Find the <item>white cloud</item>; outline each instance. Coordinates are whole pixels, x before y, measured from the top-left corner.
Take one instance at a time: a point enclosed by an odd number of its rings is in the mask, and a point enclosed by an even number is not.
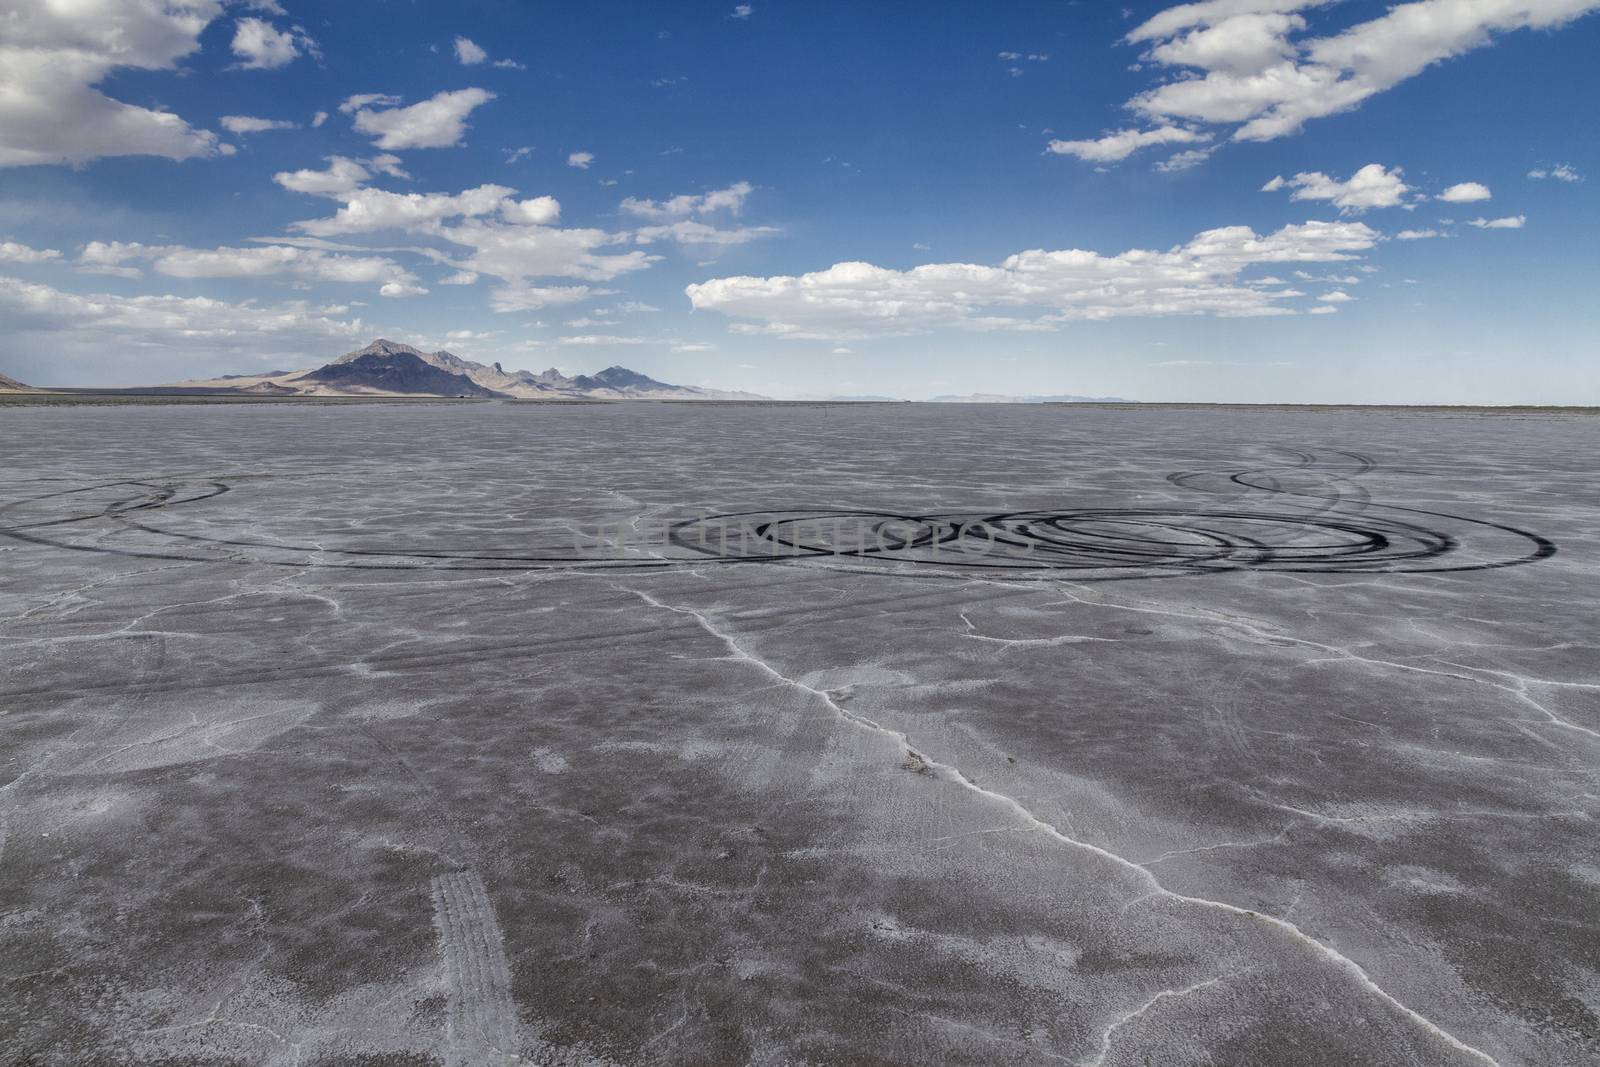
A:
[[[264,20],[252,16],[237,20],[235,33],[231,46],[233,53],[240,58],[239,67],[243,69],[275,69],[287,65],[303,52],[315,52],[315,43],[298,27],[285,31],[278,30]]]
[[[155,271],[166,276],[189,279],[290,277],[302,281],[379,284],[386,288],[397,287],[410,295],[427,291],[416,287],[416,277],[393,260],[382,256],[337,254],[325,250],[289,244],[265,244],[258,246],[203,249],[180,246],[153,246],[134,243],[92,241],[83,248],[78,265],[85,272],[138,278],[142,271],[128,264],[137,261],[148,262]]]
[[[324,110],[319,110],[315,112],[310,124],[314,128],[319,128],[326,122],[329,116],[328,112]]]
[[[365,94],[354,94],[348,97],[337,107],[341,113],[351,113],[374,106],[381,107],[393,107],[399,105],[403,99],[397,95],[377,93],[367,93]]]
[[[746,243],[781,232],[778,228],[767,226],[722,228],[695,220],[681,220],[676,222],[642,227],[634,233],[638,243],[647,245],[658,241],[667,240],[687,245],[726,246]]]
[[[476,273],[469,271],[457,271],[439,280],[439,284],[447,285],[462,286],[475,284],[479,277]]]
[[[628,336],[606,335],[578,335],[561,337],[558,342],[564,345],[581,346],[622,345],[633,345],[645,343],[642,338]]]
[[[718,348],[715,344],[700,342],[686,342],[673,345],[671,350],[675,353],[693,353],[713,351]]]
[[[0,242],[0,263],[31,264],[60,260],[61,254],[57,249],[36,249],[26,245],[10,241]]]
[[[286,245],[265,245],[254,247],[221,247],[209,250],[178,247],[160,249],[151,264],[156,271],[169,276],[193,279],[259,277],[286,275],[309,281],[400,284],[409,285],[415,281],[414,276],[386,257],[342,255]]]
[[[219,121],[224,128],[237,135],[243,135],[274,130],[282,130],[299,128],[295,122],[283,120],[273,120],[247,116],[230,115],[222,117]]]
[[[1107,134],[1098,139],[1073,141],[1051,140],[1047,148],[1052,153],[1073,156],[1089,162],[1115,162],[1123,160],[1141,148],[1158,145],[1203,143],[1212,139],[1210,134],[1175,126],[1163,126],[1148,130],[1126,129]]]
[[[531,146],[522,146],[514,148],[502,150],[507,164],[513,164],[531,155],[536,150]]]
[[[1154,170],[1160,173],[1178,173],[1192,169],[1205,162],[1216,150],[1217,145],[1204,148],[1192,149],[1176,153],[1155,165]]]
[[[362,163],[380,173],[403,180],[409,180],[412,176],[402,168],[402,159],[391,154],[381,154],[374,157],[362,160]]]
[[[1347,293],[1339,290],[1335,290],[1321,295],[1317,298],[1320,302],[1329,304],[1346,303],[1356,299]]]
[[[349,98],[340,110],[353,110],[355,129],[374,136],[376,147],[386,150],[451,147],[462,143],[467,127],[466,119],[474,109],[495,98],[495,94],[479,87],[439,93],[429,99],[408,107],[387,106],[380,110],[373,105],[388,105],[395,98],[370,94]]]
[[[341,318],[349,309],[341,307],[320,307],[299,301],[264,305],[254,301],[230,302],[201,297],[151,295],[128,297],[109,294],[75,294],[13,278],[0,277],[0,315],[14,337],[36,335],[56,353],[96,356],[110,349],[121,351],[190,352],[210,356],[225,353],[305,359],[307,353],[328,347],[335,351],[367,333],[367,326],[358,318]]]
[[[454,49],[456,57],[461,64],[470,66],[480,64],[486,61],[488,57],[487,52],[471,40],[458,35],[454,40]]]
[[[520,201],[508,201],[501,206],[501,214],[509,222],[531,225],[551,225],[558,221],[560,216],[560,203],[549,195]]]
[[[1410,241],[1437,238],[1447,236],[1442,232],[1435,229],[1407,229],[1399,232],[1395,235],[1396,239],[1403,241]]]
[[[1409,188],[1402,179],[1400,167],[1389,171],[1382,164],[1372,163],[1361,168],[1348,180],[1341,182],[1320,172],[1302,172],[1287,180],[1278,176],[1264,186],[1262,192],[1272,192],[1288,187],[1293,189],[1291,200],[1327,200],[1347,213],[1400,205]]]
[[[1309,309],[1307,313],[1313,315],[1324,315],[1337,313],[1337,307],[1330,304],[1325,304]]]
[[[75,164],[106,156],[151,155],[178,160],[218,154],[216,134],[195,129],[176,114],[118,102],[93,88],[116,69],[169,70],[198,49],[200,32],[222,11],[219,0],[100,0],[94,3],[6,3],[3,15],[4,32],[0,39],[0,166]]]
[[[599,283],[649,266],[653,258],[641,251],[612,252],[608,249],[629,237],[596,229],[556,228],[561,206],[552,196],[515,200],[513,188],[487,184],[455,194],[396,193],[372,188],[357,188],[341,196],[344,202],[332,217],[296,222],[293,228],[316,239],[397,230],[467,249],[463,256],[425,246],[412,250],[462,274],[488,274],[505,283],[491,292],[491,306],[502,311],[527,310],[576,301],[605,292],[584,286],[546,287],[530,283],[533,278],[568,278]]]
[[[581,169],[588,169],[593,162],[595,157],[592,153],[584,151],[570,153],[567,159],[567,163],[569,166]]]
[[[1540,180],[1548,178],[1568,183],[1578,183],[1584,180],[1581,174],[1570,165],[1562,163],[1548,167],[1543,167],[1530,170],[1527,175],[1531,179]]]
[[[702,220],[722,212],[732,215],[739,214],[753,189],[749,182],[741,181],[727,187],[702,194],[683,194],[660,201],[627,197],[619,205],[622,213],[655,221],[657,225],[643,226],[634,235],[639,244],[668,240],[688,245],[732,245],[745,243],[781,232],[775,228],[763,226],[722,228]]]
[[[428,289],[415,284],[403,282],[387,282],[379,290],[380,295],[387,298],[402,298],[428,294]]]
[[[1493,219],[1488,219],[1481,217],[1471,220],[1468,224],[1481,229],[1520,229],[1525,226],[1526,218],[1523,214]]]
[[[739,181],[725,188],[698,195],[680,195],[661,201],[624,198],[619,207],[625,213],[652,220],[663,221],[706,215],[725,210],[733,214],[739,213],[753,188],[749,182]]]
[[[365,166],[354,160],[336,155],[327,157],[329,165],[326,170],[301,169],[297,171],[275,173],[273,180],[279,185],[292,191],[313,195],[343,198],[367,182],[372,176]]]
[[[519,283],[512,283],[497,288],[491,292],[491,309],[503,313],[537,310],[584,301],[595,296],[604,295],[609,291],[596,289],[586,286],[543,287]]]
[[[742,20],[749,19],[753,11],[751,4],[740,4],[735,6],[730,16],[732,18]]]
[[[1600,0],[1418,0],[1393,5],[1386,13],[1325,37],[1305,36],[1309,24],[1304,12],[1329,6],[1333,0],[1210,0],[1174,6],[1153,16],[1126,36],[1129,43],[1147,45],[1142,62],[1177,73],[1127,102],[1131,109],[1163,128],[1178,122],[1232,126],[1232,141],[1267,141],[1299,132],[1308,121],[1350,109],[1445,60],[1492,43],[1496,35],[1523,29],[1555,29],[1600,8]]]
[[[487,215],[500,211],[514,191],[504,186],[486,184],[455,194],[396,193],[372,188],[356,189],[342,196],[345,202],[332,218],[296,222],[292,228],[311,235],[324,237],[374,232],[388,229],[411,230],[425,229],[446,219]]]
[[[1473,182],[1466,182],[1453,185],[1437,196],[1437,200],[1454,203],[1464,203],[1482,201],[1491,199],[1492,194],[1489,188],[1481,183]]]
[[[99,274],[130,278],[141,278],[144,272],[139,268],[125,265],[129,260],[143,258],[154,249],[139,243],[89,241],[82,249],[77,264],[77,269],[83,273]]]
[[[1286,301],[1302,294],[1240,282],[1239,275],[1253,264],[1343,262],[1374,246],[1381,235],[1363,223],[1312,221],[1260,236],[1244,226],[1204,231],[1185,244],[1164,252],[1136,250],[1109,257],[1083,250],[1021,252],[994,266],[954,263],[930,264],[899,272],[866,263],[840,263],[820,272],[794,277],[726,277],[686,287],[692,306],[746,320],[729,327],[733,332],[793,339],[846,340],[875,335],[904,335],[951,328],[978,330],[1049,330],[1071,320],[1198,314],[1249,316],[1293,313]]]

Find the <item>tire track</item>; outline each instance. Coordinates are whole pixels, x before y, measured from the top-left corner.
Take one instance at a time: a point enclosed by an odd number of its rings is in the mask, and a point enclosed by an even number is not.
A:
[[[503,946],[503,937],[483,883],[476,870],[466,869],[433,877],[434,924],[444,959],[448,999],[447,1063],[454,1067],[516,1063],[517,1012],[511,996],[509,969]]]

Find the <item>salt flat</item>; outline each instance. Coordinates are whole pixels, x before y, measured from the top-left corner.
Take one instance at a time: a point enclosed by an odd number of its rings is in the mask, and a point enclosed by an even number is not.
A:
[[[0,411],[0,773],[0,1023],[6,1063],[589,1063],[1583,1064],[1600,1055],[1600,658],[1599,418],[1590,416],[1001,406],[461,405],[19,408]]]

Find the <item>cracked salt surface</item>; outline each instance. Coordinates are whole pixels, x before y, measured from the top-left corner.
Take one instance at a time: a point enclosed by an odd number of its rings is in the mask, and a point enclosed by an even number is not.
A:
[[[487,405],[428,409],[17,409],[0,428],[0,527],[10,530],[0,587],[0,1026],[24,1061],[703,1063],[1588,1063],[1600,1047],[1596,736],[1600,730],[1592,419],[1436,421],[1345,413],[618,406],[571,412]],[[673,515],[815,515],[843,509],[871,515],[1024,516],[992,526],[1050,543],[1046,570],[978,568],[907,545],[884,558],[710,559],[673,544],[625,544],[600,568],[548,562],[582,528],[637,529]],[[1372,535],[1397,529],[1413,540],[1402,569]],[[1242,536],[1279,539],[1273,553],[1217,545]],[[1511,528],[1555,547],[1525,558]]]

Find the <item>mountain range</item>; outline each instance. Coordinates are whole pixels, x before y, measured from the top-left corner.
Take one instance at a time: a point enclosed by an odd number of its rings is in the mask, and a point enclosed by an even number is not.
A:
[[[508,371],[498,362],[486,365],[443,351],[425,352],[412,346],[381,339],[315,369],[228,375],[210,379],[184,381],[173,388],[281,396],[432,396],[553,400],[596,399],[757,400],[768,399],[751,393],[666,384],[619,365],[590,375],[565,376],[555,367],[538,374],[524,370]]]

